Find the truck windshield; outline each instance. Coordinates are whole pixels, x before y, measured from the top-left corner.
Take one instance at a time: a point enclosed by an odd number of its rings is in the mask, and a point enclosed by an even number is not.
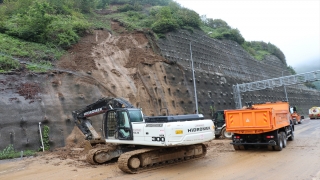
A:
[[[131,122],[141,122],[143,121],[142,114],[140,110],[129,110],[129,114]]]

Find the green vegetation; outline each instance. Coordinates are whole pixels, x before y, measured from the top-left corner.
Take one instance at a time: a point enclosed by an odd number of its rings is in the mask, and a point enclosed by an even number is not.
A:
[[[288,73],[289,72],[291,72],[289,73],[293,75],[297,74],[293,67],[289,65],[290,66],[287,66]]]
[[[3,5],[0,8],[0,13],[3,17],[0,20],[0,32],[21,39],[32,42],[54,45],[63,48],[68,48],[79,39],[79,36],[83,35],[85,31],[89,29],[90,23],[85,19],[81,13],[88,13],[93,6],[90,2],[94,2],[87,0],[73,0],[72,2],[68,1],[52,0],[38,0],[34,1],[28,0],[17,0],[15,1],[4,1]]]
[[[178,4],[172,1],[158,1],[159,3],[154,6],[143,9],[143,5],[151,1],[145,1],[142,0],[138,1],[129,1],[130,3],[122,5],[118,7],[118,11],[122,13],[117,13],[106,16],[106,17],[120,22],[126,29],[130,31],[135,30],[141,30],[146,28],[150,28],[156,33],[161,36],[163,34],[181,28],[191,30],[195,28],[199,28],[201,23],[200,17],[195,11],[185,8],[183,8]],[[169,6],[158,6],[166,3]],[[151,3],[155,5],[155,2]]]
[[[214,106],[210,105],[210,115],[212,118],[215,112],[216,111]]]
[[[283,64],[286,64],[286,60],[284,55],[280,49],[274,45],[270,43],[266,43],[262,41],[255,41],[247,42],[242,36],[239,30],[231,28],[226,22],[220,19],[216,19],[206,18],[206,16],[202,16],[201,18],[202,20],[202,24],[201,29],[208,34],[210,34],[210,37],[222,40],[225,39],[232,40],[238,43],[239,44],[249,53],[256,59],[259,60],[263,60],[266,55],[273,55],[277,57],[281,60]]]
[[[57,60],[63,55],[64,51],[60,49],[42,44],[31,42],[26,41],[4,34],[0,33],[0,53],[6,54],[11,56],[18,57],[31,60],[37,62],[42,60],[53,61]]]
[[[4,56],[0,54],[0,73],[6,72],[19,68],[20,65],[18,61],[10,57]]]
[[[19,152],[15,151],[12,144],[11,144],[7,146],[4,150],[0,151],[0,160],[3,159],[8,159],[21,157],[21,152]],[[23,151],[23,155],[24,157],[28,156],[32,156],[36,154],[36,152],[31,150],[25,150],[27,151]]]
[[[233,40],[234,41],[241,45],[242,44],[246,41],[245,40],[238,29],[234,29],[229,26],[226,22],[220,19],[214,19],[214,20],[210,18],[207,19],[205,16],[202,16],[202,23],[201,29],[208,34],[210,34],[210,37],[222,40],[223,39]]]
[[[196,29],[200,29],[209,34],[211,38],[232,40],[238,43],[254,57],[258,60],[263,60],[265,56],[271,54],[277,56],[282,62],[286,63],[284,54],[275,46],[269,43],[259,42],[246,42],[238,29],[232,28],[224,21],[220,19],[211,19],[204,16],[200,17],[195,11],[182,7],[177,3],[172,0],[72,0],[68,1],[58,0],[3,0],[0,9],[0,53],[14,58],[26,60],[33,63],[26,66],[28,69],[37,72],[42,72],[49,68],[53,62],[59,59],[66,49],[70,48],[73,44],[77,43],[81,36],[91,32],[95,28],[103,28],[111,30],[110,20],[117,21],[129,31],[148,29],[152,29],[158,37],[164,37],[165,33],[179,29],[185,29],[192,32]],[[106,15],[100,15],[92,12],[97,9],[106,9],[109,8],[113,13]],[[17,67],[5,65],[0,67],[0,72],[4,72]]]
[[[306,86],[313,89],[317,89],[317,87],[314,83],[310,82],[306,82],[305,84],[304,82],[305,86]]]
[[[45,125],[44,128],[42,136],[43,136],[43,140],[44,150],[50,150],[49,136],[49,132],[50,128],[49,127]]]
[[[277,47],[274,45],[270,43],[266,43],[262,41],[252,41],[250,42],[246,42],[242,44],[242,47],[248,52],[255,58],[258,60],[263,60],[263,59],[265,55],[273,55],[279,58],[282,62],[282,63],[286,65],[286,61],[285,56],[281,50]]]
[[[46,61],[41,61],[43,62],[35,63],[31,63],[26,65],[26,68],[31,71],[36,72],[45,72],[50,69],[52,68],[52,64],[50,62]]]
[[[43,72],[51,67],[51,63],[59,59],[63,54],[64,50],[46,45],[32,42],[25,41],[5,34],[0,33],[0,72],[7,72],[16,69],[20,67],[20,62],[16,59],[20,59],[24,61],[31,61],[32,63],[27,65],[27,69],[37,72]]]

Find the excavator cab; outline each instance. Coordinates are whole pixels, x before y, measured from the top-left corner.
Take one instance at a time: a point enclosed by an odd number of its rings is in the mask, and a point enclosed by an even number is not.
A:
[[[132,108],[133,109],[124,108],[120,108],[122,109],[113,109],[106,112],[103,124],[104,130],[103,130],[105,138],[108,139],[131,140],[133,140],[132,122],[143,122],[142,114],[140,109],[136,109]]]

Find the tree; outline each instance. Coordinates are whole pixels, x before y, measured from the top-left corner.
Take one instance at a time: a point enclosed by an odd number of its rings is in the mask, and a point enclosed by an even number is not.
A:
[[[49,3],[45,2],[35,1],[24,14],[17,14],[7,21],[7,24],[5,25],[6,33],[20,38],[23,39],[34,42],[38,42],[42,40],[43,36],[43,34],[48,24],[50,24],[53,19],[53,16],[49,15],[53,10],[49,4]]]
[[[177,29],[179,26],[175,19],[173,18],[171,10],[169,7],[162,7],[158,12],[156,15],[156,19],[157,19],[152,25],[151,27],[154,32],[159,33],[164,33]]]
[[[182,26],[199,27],[200,27],[201,21],[199,14],[192,10],[185,8],[181,8],[177,13],[178,22],[180,22],[179,25]]]
[[[210,19],[207,19],[206,24],[208,26],[215,29],[220,28],[222,28],[231,29],[231,28],[226,22],[221,19],[215,19],[213,20],[212,18],[208,18]]]

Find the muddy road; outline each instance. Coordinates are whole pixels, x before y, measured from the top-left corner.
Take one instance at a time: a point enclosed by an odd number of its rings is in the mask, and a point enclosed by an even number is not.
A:
[[[208,143],[208,152],[205,158],[194,161],[171,166],[156,170],[139,174],[126,174],[117,168],[117,162],[112,162],[108,164],[97,166],[89,165],[83,161],[72,159],[63,159],[52,153],[43,154],[36,157],[21,159],[0,161],[0,179],[19,179],[23,180],[44,179],[48,180],[63,179],[94,179],[98,180],[109,179],[128,179],[132,180],[139,179],[159,179],[163,180],[170,179],[178,180],[195,179],[257,179],[261,180],[268,179],[284,179],[315,180],[320,180],[320,120],[312,120],[306,119],[300,124],[295,126],[295,141],[288,141],[287,147],[281,151],[269,151],[263,148],[259,149],[251,149],[244,151],[234,151],[229,140],[217,139]]]

